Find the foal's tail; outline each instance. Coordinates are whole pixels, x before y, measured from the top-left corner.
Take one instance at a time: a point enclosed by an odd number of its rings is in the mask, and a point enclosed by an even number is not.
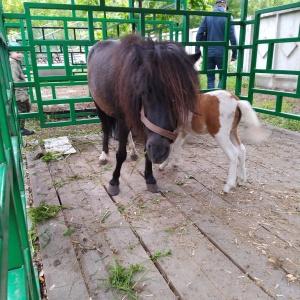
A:
[[[259,142],[266,139],[270,134],[263,128],[262,127],[260,122],[259,121],[256,113],[249,102],[244,100],[241,100],[237,101],[238,106],[241,111],[242,115],[242,119],[244,122],[246,126],[246,131],[245,133],[247,138],[254,142]]]

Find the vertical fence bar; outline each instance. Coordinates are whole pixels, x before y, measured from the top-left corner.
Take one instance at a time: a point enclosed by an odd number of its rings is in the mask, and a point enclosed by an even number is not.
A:
[[[245,21],[247,20],[248,4],[248,0],[242,0],[241,15],[240,19],[241,21],[239,37],[239,44],[237,62],[237,73],[236,80],[235,93],[238,97],[241,95],[242,87],[242,76],[240,75],[243,71],[244,63],[244,49],[246,33],[246,26]]]

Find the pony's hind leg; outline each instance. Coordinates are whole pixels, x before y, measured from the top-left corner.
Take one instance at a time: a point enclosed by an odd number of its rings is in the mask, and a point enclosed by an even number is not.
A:
[[[246,151],[245,147],[241,142],[238,136],[237,129],[235,129],[231,131],[230,137],[231,141],[235,146],[238,150],[238,160],[237,179],[237,183],[238,185],[242,185],[246,182],[247,178],[245,164],[246,155]]]
[[[116,165],[115,170],[114,170],[112,179],[109,182],[108,190],[108,194],[112,196],[119,194],[120,190],[119,185],[119,181],[121,169],[123,163],[126,159],[127,156],[126,145],[129,132],[124,124],[123,126],[119,126],[118,133],[119,144],[118,149],[116,153]]]
[[[128,135],[128,144],[129,152],[130,156],[133,161],[136,161],[138,157],[138,154],[136,150],[131,131],[130,131]]]
[[[220,135],[220,131],[215,137],[216,141],[218,144],[222,149],[226,155],[229,161],[229,166],[227,178],[227,181],[223,189],[224,193],[229,193],[230,190],[234,187],[235,187],[236,177],[237,172],[238,158],[239,155],[238,150],[235,146],[231,141],[230,138],[230,134],[225,133],[221,134]]]
[[[99,107],[95,101],[95,104],[98,116],[101,122],[103,135],[102,140],[102,150],[101,154],[99,158],[99,163],[100,165],[104,165],[107,163],[108,159],[108,154],[109,150],[108,145],[109,141],[110,123],[110,117],[103,112]]]

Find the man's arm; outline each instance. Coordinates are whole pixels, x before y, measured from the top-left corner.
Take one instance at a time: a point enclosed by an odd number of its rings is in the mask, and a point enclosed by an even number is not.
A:
[[[231,45],[237,45],[237,40],[234,26],[232,25],[231,24],[230,33],[230,41]],[[235,61],[237,58],[237,49],[233,49],[232,52],[232,57],[231,61]],[[232,20],[233,20],[232,16],[231,19]]]
[[[201,37],[203,33],[205,30],[205,22],[206,17],[204,17],[198,29],[196,37],[196,42],[197,42],[201,41]],[[200,52],[200,46],[195,46],[195,52]]]

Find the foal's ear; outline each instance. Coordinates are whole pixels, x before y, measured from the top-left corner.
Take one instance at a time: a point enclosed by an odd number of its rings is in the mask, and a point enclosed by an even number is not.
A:
[[[144,56],[144,48],[140,45],[136,44],[138,45],[134,45],[136,56],[139,63],[140,64],[144,63],[143,62]]]
[[[190,58],[193,63],[197,62],[197,61],[201,56],[201,51],[199,52],[197,52],[191,55],[189,55]]]

